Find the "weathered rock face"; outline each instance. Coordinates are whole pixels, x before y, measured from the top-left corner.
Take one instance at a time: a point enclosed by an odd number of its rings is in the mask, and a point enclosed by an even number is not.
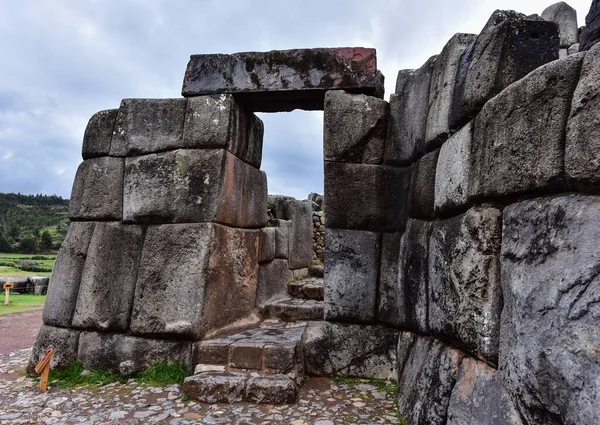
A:
[[[570,424],[597,423],[600,403],[600,365],[598,324],[600,319],[600,291],[598,247],[599,230],[597,224],[600,211],[600,202],[597,198],[573,195],[553,198],[540,198],[510,206],[504,211],[502,251],[502,283],[505,305],[502,315],[500,354],[500,368],[502,381],[509,392],[518,402],[521,412],[529,424]]]
[[[486,104],[476,119],[471,156],[471,180],[469,189],[471,198],[484,198],[522,194],[529,192],[557,191],[565,188],[564,175],[564,145],[566,127],[570,109],[572,95],[578,82],[583,55],[574,55],[565,59],[548,64],[536,70],[511,86]]]
[[[404,229],[406,217],[406,200],[410,176],[409,169],[384,166],[325,162],[325,196],[326,200],[325,213],[328,227],[341,229],[374,231],[375,232],[396,232]],[[362,208],[349,210],[348,206],[360,201]]]
[[[600,144],[600,117],[598,113],[600,106],[600,88],[597,83],[600,78],[600,46],[594,46],[590,51],[586,53],[581,72],[581,76],[573,97],[567,130],[565,154],[565,171],[569,187],[572,190],[593,193],[599,193],[600,174],[600,159],[597,154]]]
[[[380,235],[376,233],[359,231],[333,229],[329,228],[326,231],[324,289],[325,305],[324,312],[326,320],[335,320],[367,322],[373,322],[375,317],[377,294],[377,284],[380,253]]]
[[[306,268],[310,263],[312,259],[312,210],[309,201],[292,200],[283,202],[283,210],[284,218],[290,221],[288,237],[288,260],[290,269],[297,269]]]
[[[43,325],[40,329],[35,343],[33,347],[32,352],[27,368],[28,373],[33,373],[35,367],[44,356],[50,347],[55,348],[55,353],[52,358],[50,363],[52,368],[59,368],[64,367],[77,359],[78,347],[80,332],[74,330]]]
[[[275,259],[276,247],[275,228],[271,227],[260,229],[259,254],[259,264],[268,263]]]
[[[383,97],[383,76],[377,70],[376,51],[372,49],[357,47],[355,48],[335,48],[303,49],[263,52],[247,52],[228,55],[220,54],[192,55],[188,64],[183,84],[182,95],[188,97],[210,94],[232,93],[248,105],[252,111],[271,112],[290,111],[297,108],[310,110],[323,109],[325,91],[339,89],[367,94],[372,96]]]
[[[324,135],[323,148],[325,161],[334,161],[350,163],[381,164],[383,160],[385,141],[388,122],[389,106],[386,101],[370,96],[347,93],[343,91],[328,91],[325,97],[324,120]]]
[[[459,351],[448,347],[437,340],[432,338],[417,336],[412,348],[400,350],[398,352],[409,357],[404,360],[398,359],[404,366],[398,380],[400,391],[398,397],[398,406],[401,414],[413,425],[442,425],[446,423],[447,411],[452,390],[457,378],[460,363],[464,355]]]
[[[417,162],[412,167],[411,171],[410,188],[408,196],[408,215],[412,218],[433,220],[434,216],[434,202],[435,192],[436,170],[440,150],[438,149],[425,155]]]
[[[78,168],[72,190],[69,206],[69,216],[71,220],[121,220],[123,215],[123,179],[124,159],[106,156],[85,160]]]
[[[586,17],[586,25],[581,37],[580,47],[580,51],[584,51],[588,50],[593,46],[600,41],[600,0],[592,0],[592,2],[589,13]]]
[[[550,6],[543,11],[541,15],[543,19],[557,23],[559,27],[560,48],[567,48],[574,44],[578,43],[579,34],[577,22],[577,11],[566,3],[561,1]]]
[[[464,358],[460,367],[457,382],[452,391],[448,408],[448,418],[447,425],[469,425],[478,424],[501,425],[523,425],[521,418],[506,390],[502,386],[497,371],[482,363],[470,358]]]
[[[508,86],[542,65],[558,58],[559,43],[558,26],[554,23],[528,17],[512,11],[495,11],[490,18],[475,42],[467,48],[460,60],[449,123],[450,129],[459,129],[479,112],[485,103]]]
[[[381,238],[381,256],[379,274],[377,321],[396,327],[400,325],[398,312],[399,304],[397,288],[397,284],[399,271],[399,257],[401,234],[397,233],[384,233]]]
[[[118,110],[116,109],[111,109],[98,112],[91,117],[86,128],[83,139],[82,152],[82,156],[84,160],[96,157],[108,156],[110,152],[111,143],[113,135],[113,130]]]
[[[199,339],[206,333],[249,315],[255,307],[258,270],[258,231],[235,229],[214,224],[175,224],[150,227],[147,232],[138,275],[130,328],[132,333],[140,335],[177,335],[184,338]]]
[[[260,309],[268,302],[277,299],[288,297],[288,290],[287,286],[293,277],[292,273],[288,265],[288,261],[283,259],[276,259],[269,263],[261,264],[258,275],[258,283],[256,297],[256,304]]]
[[[223,149],[182,149],[162,153],[126,158],[124,185],[124,205],[123,220],[128,223],[146,223],[217,222],[238,227],[256,228],[266,225],[266,201],[267,197],[266,176],[263,172],[249,165]]]
[[[398,339],[398,333],[387,328],[323,322],[308,325],[305,335],[305,348],[307,373],[318,376],[332,376],[337,375],[355,377],[392,379],[396,378],[396,346]]]
[[[470,351],[473,355],[492,363],[497,364],[500,326],[500,315],[502,308],[502,291],[500,285],[499,259],[501,236],[501,212],[494,208],[474,207],[464,214],[454,218],[438,222],[433,225],[429,248],[429,327],[433,333],[444,336]]]

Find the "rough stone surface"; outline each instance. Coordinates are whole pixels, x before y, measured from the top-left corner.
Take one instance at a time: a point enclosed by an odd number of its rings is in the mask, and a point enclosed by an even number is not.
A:
[[[289,255],[289,249],[290,245],[289,238],[291,224],[289,220],[278,219],[273,221],[275,234],[275,258],[280,259],[288,259]]]
[[[568,55],[572,55],[580,52],[580,47],[579,43],[575,44],[574,44],[569,47],[567,53]]]
[[[282,320],[292,322],[302,320],[323,320],[324,316],[324,304],[322,301],[298,299],[293,299],[270,303],[266,307],[271,318],[279,318]]]
[[[433,223],[429,222],[411,219],[408,222],[406,231],[402,237],[399,258],[399,271],[397,285],[398,322],[402,328],[425,334],[429,333],[428,318],[429,268],[428,261],[430,237]]]
[[[324,308],[325,320],[333,320],[371,322],[375,320],[378,284],[377,286],[381,239],[380,234],[369,232],[336,229],[328,228],[326,231],[324,289],[325,304]]]
[[[471,149],[473,133],[473,121],[471,121],[444,143],[441,148],[437,163],[435,178],[435,193],[434,197],[435,209],[436,214],[448,214],[454,211],[465,208],[468,204],[469,185],[471,169]]]
[[[408,213],[409,217],[427,220],[434,220],[434,206],[436,173],[436,168],[440,151],[438,149],[425,155],[411,167],[411,173],[410,188],[408,196]]]
[[[199,150],[187,149],[147,155],[126,159],[123,220],[132,223],[147,223],[216,222],[237,227],[259,228],[266,224],[266,202],[267,196],[266,175],[223,149],[207,149]]]
[[[364,230],[378,232],[395,232],[404,230],[406,218],[406,202],[408,191],[410,175],[410,169],[406,169],[384,166],[325,162],[325,195],[326,201],[325,212],[328,228],[333,228],[353,230]],[[359,202],[362,207],[358,209],[348,207]]]
[[[206,403],[230,403],[239,402],[243,400],[247,378],[246,374],[226,372],[227,373],[206,373],[187,377],[184,381],[183,392],[191,399]]]
[[[256,303],[259,308],[263,308],[269,302],[287,297],[288,291],[288,283],[293,279],[293,275],[289,268],[287,259],[275,259],[272,262],[260,265],[258,276],[258,283],[256,297]]]
[[[230,341],[222,339],[212,339],[201,341],[195,344],[194,355],[194,361],[198,363],[216,365],[228,365]]]
[[[50,281],[47,297],[44,305],[43,322],[47,325],[67,327],[71,325],[72,316],[76,306],[82,274],[87,256],[89,246],[94,230],[95,222],[71,222],[67,235],[57,255]]]
[[[276,247],[275,228],[271,227],[260,229],[260,241],[259,260],[259,264],[268,263],[275,259]]]
[[[402,351],[404,355],[408,354],[403,370],[399,378],[398,384],[400,389],[398,397],[399,410],[411,425],[441,425],[446,424],[447,411],[452,390],[456,381],[460,364],[464,355],[460,351],[447,347],[437,340],[432,338],[418,336],[411,349]]]
[[[110,152],[111,141],[113,136],[113,129],[117,115],[118,109],[112,109],[96,112],[90,119],[84,133],[82,149],[82,156],[84,160],[96,157],[108,156]]]
[[[396,347],[398,339],[398,333],[390,328],[322,322],[317,322],[308,326],[305,335],[305,349],[307,369],[307,374],[319,376],[345,376],[371,378],[396,379]]]
[[[251,369],[262,370],[262,351],[265,343],[260,342],[246,342],[242,341],[240,342],[235,342],[229,346],[229,366],[234,368],[243,369]]]
[[[110,156],[133,156],[176,149],[182,147],[182,142],[184,119],[187,101],[183,99],[123,99],[116,118],[110,152]]]
[[[493,13],[477,39],[463,54],[458,67],[456,87],[454,92],[449,124],[450,129],[459,129],[479,112],[486,102],[511,84],[545,63],[558,59],[559,42],[558,26],[554,23],[531,17],[511,11],[498,11]]]
[[[502,381],[509,392],[518,402],[521,412],[529,424],[568,425],[598,422],[600,401],[600,334],[597,329],[600,318],[600,282],[598,275],[600,264],[598,250],[600,203],[597,197],[571,196],[535,199],[510,206],[504,211],[502,251],[502,285],[504,296],[500,350],[500,368]]]
[[[432,72],[437,56],[433,56],[420,68],[414,71],[401,70],[398,78],[396,94],[390,96],[390,114],[385,153],[385,163],[395,165],[408,165],[418,157],[425,152],[425,134],[429,104],[429,94]]]
[[[425,139],[427,149],[433,148],[446,140],[452,133],[449,124],[449,118],[456,81],[456,77],[461,57],[464,52],[476,39],[476,35],[470,34],[458,33],[453,36],[445,46],[433,65],[429,94],[429,110],[427,116]]]
[[[494,208],[474,207],[464,214],[454,218],[438,222],[433,225],[429,248],[429,327],[434,334],[443,335],[469,351],[475,356],[492,363],[497,364],[500,326],[500,315],[502,308],[502,291],[500,283],[499,257],[501,240],[501,211]]]
[[[246,400],[250,402],[257,403],[282,404],[293,403],[296,401],[297,391],[294,381],[287,375],[274,375],[270,376],[253,377],[248,380],[245,391]]]
[[[274,371],[285,372],[292,370],[295,365],[297,357],[302,354],[301,339],[302,335],[300,335],[299,341],[285,344],[283,343],[274,343],[265,345],[263,349],[263,367]],[[298,365],[301,367],[304,365]]]
[[[110,371],[120,372],[125,365],[129,374],[133,375],[139,373],[157,363],[163,361],[172,362],[179,361],[186,365],[191,372],[192,367],[191,356],[191,342],[140,338],[121,334],[107,334],[91,332],[83,332],[79,339],[78,359],[82,361],[86,369],[93,370],[102,367]]]
[[[329,48],[285,50],[265,52],[246,52],[229,55],[219,54],[192,55],[188,64],[183,84],[182,95],[188,97],[208,94],[235,93],[252,111],[271,112],[290,111],[294,109],[323,110],[325,91],[339,89],[383,97],[383,76],[377,70],[376,49],[356,47],[348,48]]]
[[[469,425],[478,424],[501,425],[523,425],[520,415],[507,392],[502,386],[497,371],[482,363],[470,358],[464,358],[461,364],[456,384],[453,389],[448,408],[448,418],[447,425]]]
[[[600,41],[600,0],[592,0],[589,12],[585,19],[586,25],[580,39],[580,51],[584,51],[588,50],[593,46]]]
[[[138,275],[130,329],[134,334],[153,335],[178,335],[185,338],[200,339],[205,333],[227,325],[250,314],[255,307],[258,270],[258,231],[236,229],[214,224],[179,224],[148,227]]]
[[[75,177],[69,205],[69,217],[73,220],[121,220],[123,215],[123,180],[124,160],[120,158],[114,158],[105,156],[86,160],[80,164]]]
[[[576,10],[566,3],[561,1],[548,7],[542,12],[541,16],[543,19],[557,23],[559,27],[559,45],[563,48],[567,48],[576,43],[578,43],[579,33],[577,21],[577,14]]]
[[[126,331],[128,327],[144,237],[144,231],[140,226],[123,224],[114,222],[98,222],[96,226],[89,246],[87,259],[83,270],[76,307],[73,318],[72,326],[79,329],[106,331]]]
[[[289,221],[288,246],[288,260],[290,269],[302,269],[307,268],[311,261],[313,252],[312,247],[312,210],[310,204],[307,200],[297,200],[287,200],[283,202],[283,218]]]
[[[516,195],[532,192],[557,191],[565,188],[564,169],[565,136],[572,96],[578,81],[583,55],[573,55],[565,59],[548,64],[536,70],[511,86],[486,104],[476,119],[471,156],[471,180],[469,186],[471,199]]]
[[[210,96],[201,96],[188,99],[186,108],[182,142],[177,147],[192,149],[217,148],[223,148],[254,167],[260,168],[262,153],[264,126],[261,120],[235,101],[232,95],[214,95]]]
[[[598,113],[600,106],[600,88],[597,83],[600,78],[600,45],[594,47],[586,53],[581,72],[581,76],[573,97],[567,130],[565,154],[565,172],[570,190],[592,193],[600,193],[600,159],[597,153],[600,148],[600,117]]]
[[[386,134],[388,122],[389,107],[388,102],[378,98],[364,95],[347,93],[343,91],[330,91],[325,95],[323,148],[325,161],[334,161],[350,163],[381,164],[383,160]]]
[[[33,293],[36,295],[46,295],[48,290],[49,282],[49,277],[41,276],[30,276],[28,279],[30,286],[33,287]]]
[[[399,325],[398,308],[398,295],[396,290],[399,271],[399,256],[401,233],[383,233],[381,240],[381,257],[379,273],[378,300],[377,316],[377,321],[396,327]]]
[[[47,326],[43,325],[40,329],[30,357],[27,369],[29,373],[33,373],[35,367],[44,356],[50,347],[54,348],[55,352],[51,360],[51,368],[58,368],[63,367],[76,360],[77,355],[80,332],[70,329]]]

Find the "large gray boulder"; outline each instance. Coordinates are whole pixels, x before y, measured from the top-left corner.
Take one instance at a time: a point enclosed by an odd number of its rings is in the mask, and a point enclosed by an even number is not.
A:
[[[586,25],[582,34],[581,33],[580,51],[584,51],[588,50],[593,46],[600,41],[600,0],[592,0],[589,12],[585,19]]]
[[[225,326],[249,315],[255,309],[258,270],[259,231],[237,229],[210,223],[196,224],[177,224],[148,227],[138,274],[130,328],[131,333],[144,336],[162,335],[197,340],[209,332]]]
[[[420,68],[413,71],[403,70],[399,72],[395,95],[390,96],[390,114],[385,155],[385,163],[395,165],[407,165],[425,152],[425,139],[428,111],[429,107],[430,85],[433,69],[437,56],[433,56]]]
[[[578,54],[559,61],[555,61],[539,68],[511,86],[487,103],[475,121],[475,127],[471,153],[471,179],[469,187],[471,199],[518,195],[530,192],[552,192],[565,189],[564,164],[565,134],[573,93],[578,82],[583,55]]]
[[[429,94],[429,108],[427,116],[425,138],[427,149],[435,147],[446,140],[456,129],[449,127],[449,118],[455,87],[457,74],[461,56],[464,52],[475,40],[477,36],[473,34],[456,33],[447,43],[433,65]]]
[[[376,49],[357,47],[344,48],[330,48],[279,50],[267,52],[245,52],[228,55],[216,54],[192,55],[188,64],[183,82],[182,95],[188,97],[210,94],[236,94],[252,111],[269,112],[277,112],[290,111],[295,109],[322,110],[325,92],[329,90],[347,90],[383,98],[383,77],[377,69]]]
[[[325,196],[326,200],[325,211],[327,227],[352,230],[364,230],[378,232],[395,232],[404,230],[406,218],[406,199],[408,192],[410,176],[410,169],[386,166],[325,162]],[[361,208],[349,208],[349,206],[360,204]]]
[[[123,181],[124,159],[105,156],[86,160],[79,165],[73,184],[69,206],[69,216],[71,220],[121,220],[123,216]]]
[[[598,274],[600,263],[598,252],[600,201],[595,197],[569,195],[555,198],[540,198],[515,204],[505,209],[503,221],[504,233],[502,243],[502,286],[504,297],[500,349],[500,372],[503,383],[509,392],[517,401],[521,412],[529,425],[568,425],[597,423],[600,413],[600,334],[597,329],[600,318],[600,281]]]
[[[109,334],[90,332],[83,332],[79,339],[79,347],[77,357],[83,364],[86,369],[91,370],[102,368],[127,376],[131,376],[139,373],[159,362],[180,362],[188,366],[188,370],[192,370],[191,351],[191,343],[187,341],[181,341],[140,338],[121,334]]]
[[[428,262],[430,237],[433,223],[431,222],[410,219],[407,224],[406,231],[402,237],[399,256],[399,269],[397,287],[398,320],[402,328],[411,330],[426,335],[429,331],[428,321],[429,288],[429,266]]]
[[[501,211],[494,208],[474,207],[458,217],[434,223],[429,246],[429,308],[428,319],[431,332],[455,341],[473,355],[493,364],[497,364],[500,326],[500,316],[502,308],[502,291],[500,283],[500,269],[499,258],[501,238]]]
[[[268,302],[289,297],[288,290],[288,283],[293,279],[293,275],[288,265],[288,261],[284,259],[276,259],[268,263],[261,264],[258,274],[258,280],[256,298],[256,304],[259,308],[263,308]]]
[[[327,228],[325,240],[324,304],[324,316],[326,320],[333,320],[363,322],[373,322],[375,319],[377,296],[378,271],[380,262],[380,235],[372,232]]]
[[[82,156],[84,160],[96,157],[108,156],[110,152],[110,148],[113,135],[113,131],[117,115],[118,109],[112,109],[96,112],[90,119],[84,133],[82,148]]]
[[[474,43],[463,53],[458,67],[457,80],[454,92],[449,124],[450,129],[458,130],[478,113],[487,101],[502,91],[502,90],[540,66],[558,58],[559,45],[558,26],[554,23],[531,17],[512,11],[497,11],[493,13]]]
[[[134,156],[180,148],[182,144],[184,117],[187,103],[186,99],[123,99],[120,106],[114,127],[114,131],[110,151],[110,156]]]
[[[77,360],[78,347],[80,332],[72,329],[54,327],[42,325],[39,330],[27,367],[27,371],[31,374],[33,374],[36,366],[50,348],[54,348],[55,352],[50,363],[51,368],[62,368]]]
[[[560,48],[569,48],[570,46],[579,42],[579,32],[577,20],[577,14],[576,10],[566,3],[562,1],[548,7],[542,12],[541,16],[543,19],[557,23],[559,27]]]
[[[129,223],[144,223],[217,222],[238,227],[259,228],[266,224],[267,187],[265,173],[249,165],[223,149],[182,149],[178,150],[135,157],[126,159],[123,220]]]
[[[448,408],[448,418],[447,425],[472,425],[476,424],[497,425],[524,425],[520,415],[506,390],[502,387],[499,375],[496,370],[483,363],[471,358],[464,358],[460,367],[457,382],[452,391]]]
[[[223,148],[254,167],[260,168],[262,153],[264,126],[261,120],[236,101],[232,95],[208,95],[188,99],[183,130],[183,137],[180,144],[176,148],[196,149],[215,148]]]
[[[297,269],[306,268],[312,260],[313,251],[312,246],[313,239],[312,210],[309,200],[293,200],[287,200],[283,202],[283,219],[289,220],[288,243],[288,256],[289,268],[293,270]]]
[[[457,350],[446,346],[436,339],[427,337],[417,336],[411,348],[399,350],[399,354],[409,357],[404,360],[398,359],[398,362],[404,364],[403,370],[398,379],[399,392],[398,397],[398,408],[403,417],[407,418],[411,425],[446,425],[447,412],[452,390],[456,381],[460,364],[464,354]]]
[[[323,148],[325,161],[335,161],[351,163],[381,164],[383,160],[389,110],[388,102],[375,97],[358,94],[352,94],[341,91],[328,91],[325,97]]]
[[[366,378],[396,379],[396,347],[398,339],[398,332],[384,327],[332,323],[320,321],[322,322],[311,322],[305,331],[305,348],[306,372],[313,376],[342,376]]]
[[[124,332],[128,329],[140,259],[144,238],[144,231],[141,226],[131,225],[125,225],[118,222],[97,222],[94,231],[89,247],[87,258],[83,269],[77,302],[73,317],[72,326],[76,328],[87,330],[110,331]]]
[[[565,172],[570,190],[592,193],[600,193],[600,158],[598,154],[600,147],[600,117],[598,113],[600,106],[600,88],[597,83],[600,78],[600,44],[587,51],[581,70],[581,76],[573,97],[567,129],[565,153]]]
[[[397,287],[397,283],[399,271],[399,257],[401,233],[383,233],[381,239],[381,258],[379,272],[378,298],[377,315],[377,321],[396,327],[400,325],[398,310],[399,306]]]
[[[45,325],[64,327],[70,327],[77,301],[81,279],[88,252],[88,248],[94,231],[95,222],[71,222],[66,237],[57,255],[51,277],[42,317]]]
[[[440,148],[425,155],[414,164],[411,168],[410,188],[408,196],[408,217],[429,220],[434,220],[434,206],[436,173],[436,169]]]

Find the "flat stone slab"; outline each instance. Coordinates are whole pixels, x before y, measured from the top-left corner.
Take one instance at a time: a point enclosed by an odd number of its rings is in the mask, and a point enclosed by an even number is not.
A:
[[[285,321],[310,320],[323,320],[324,312],[324,305],[323,301],[299,299],[290,299],[267,305],[266,307],[269,313],[270,317],[275,317]]]
[[[211,94],[236,94],[252,111],[269,112],[282,112],[296,109],[313,110],[323,110],[325,92],[329,90],[344,90],[383,98],[383,75],[377,70],[376,49],[357,47],[327,48],[301,49],[261,52],[247,52],[231,54],[209,54],[191,55],[183,82],[182,95],[188,97]]]

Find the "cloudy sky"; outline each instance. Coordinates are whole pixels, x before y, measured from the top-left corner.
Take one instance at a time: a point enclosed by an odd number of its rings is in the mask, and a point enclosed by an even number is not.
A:
[[[0,0],[0,48],[3,58],[0,68],[0,192],[43,193],[69,197],[73,178],[81,157],[81,142],[88,119],[96,111],[118,107],[122,98],[179,98],[184,73],[190,53],[226,53],[310,47],[364,46],[377,48],[379,67],[386,77],[386,100],[393,89],[398,69],[419,67],[429,56],[439,53],[446,41],[456,32],[478,33],[494,9],[513,9],[527,14],[540,13],[553,1],[535,0],[164,0]],[[262,168],[267,172],[270,192],[305,198],[310,191],[323,191],[322,136],[322,112],[296,112],[260,115],[266,125]],[[578,11],[579,26],[583,25],[591,0],[572,0],[568,3]]]

